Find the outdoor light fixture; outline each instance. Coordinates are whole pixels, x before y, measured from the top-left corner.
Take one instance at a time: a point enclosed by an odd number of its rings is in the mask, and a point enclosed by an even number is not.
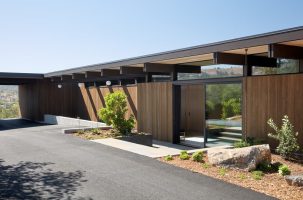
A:
[[[62,88],[62,84],[58,84],[58,88],[61,89]]]
[[[84,84],[82,83],[78,83],[78,87],[81,87],[79,88],[83,87]]]
[[[106,81],[106,85],[109,86],[111,85],[111,81]]]

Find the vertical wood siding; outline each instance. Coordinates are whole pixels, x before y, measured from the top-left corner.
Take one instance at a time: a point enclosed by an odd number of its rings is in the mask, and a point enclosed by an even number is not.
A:
[[[186,86],[181,86],[181,122],[180,126],[181,130],[185,130],[188,134],[203,136],[204,124],[204,110],[205,98],[204,85],[188,85]]]
[[[267,133],[273,131],[267,124],[268,119],[271,118],[281,126],[281,120],[284,115],[288,115],[294,126],[295,131],[299,131],[299,141],[302,146],[303,144],[303,108],[302,104],[303,94],[303,89],[302,85],[303,81],[303,74],[294,74],[292,75],[259,76],[244,78],[243,85],[243,89],[245,102],[244,106],[245,110],[244,114],[246,119],[244,128],[248,136],[258,138],[263,138],[268,140],[271,144],[276,145],[277,143],[272,140],[267,138]]]
[[[154,83],[142,83],[138,84],[138,130],[140,131],[147,132],[153,134],[153,138],[158,140],[172,142],[173,128],[173,112],[172,97],[172,82],[156,82]]]
[[[132,114],[137,118],[137,90],[136,86],[96,87],[85,88],[83,87],[79,88],[77,84],[73,84],[67,83],[60,89],[53,83],[47,80],[39,81],[35,84],[27,84],[19,86],[19,97],[21,117],[33,120],[43,120],[43,115],[48,114],[64,116],[91,120],[96,121],[97,119],[97,111],[104,106],[104,97],[109,93],[119,90],[125,92],[128,98],[128,109],[127,118]]]

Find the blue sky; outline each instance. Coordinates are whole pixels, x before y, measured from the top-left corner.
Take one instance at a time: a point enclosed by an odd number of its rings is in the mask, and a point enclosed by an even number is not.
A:
[[[25,72],[42,73],[86,65],[116,60],[136,56],[181,48],[229,39],[303,25],[303,17],[302,13],[303,1],[299,0],[228,0],[123,0],[20,0],[0,0],[0,72]]]

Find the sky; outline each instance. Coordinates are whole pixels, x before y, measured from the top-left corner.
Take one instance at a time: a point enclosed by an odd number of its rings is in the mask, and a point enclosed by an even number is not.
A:
[[[71,0],[0,0],[0,72],[14,72],[43,73],[122,59],[170,50],[225,40],[299,26],[303,26],[303,17],[302,12],[303,0],[193,0]]]

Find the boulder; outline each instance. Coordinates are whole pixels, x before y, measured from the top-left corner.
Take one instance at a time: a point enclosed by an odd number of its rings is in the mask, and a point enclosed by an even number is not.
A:
[[[303,185],[303,175],[289,175],[284,177],[288,184],[294,186],[302,187]]]
[[[241,169],[241,170],[250,171],[255,170],[258,164],[263,163],[271,163],[271,154],[270,149],[268,144],[264,144],[266,145],[258,145],[247,147],[242,148],[226,149],[217,148],[215,149],[209,149],[208,152],[208,159],[211,164],[223,167]]]

